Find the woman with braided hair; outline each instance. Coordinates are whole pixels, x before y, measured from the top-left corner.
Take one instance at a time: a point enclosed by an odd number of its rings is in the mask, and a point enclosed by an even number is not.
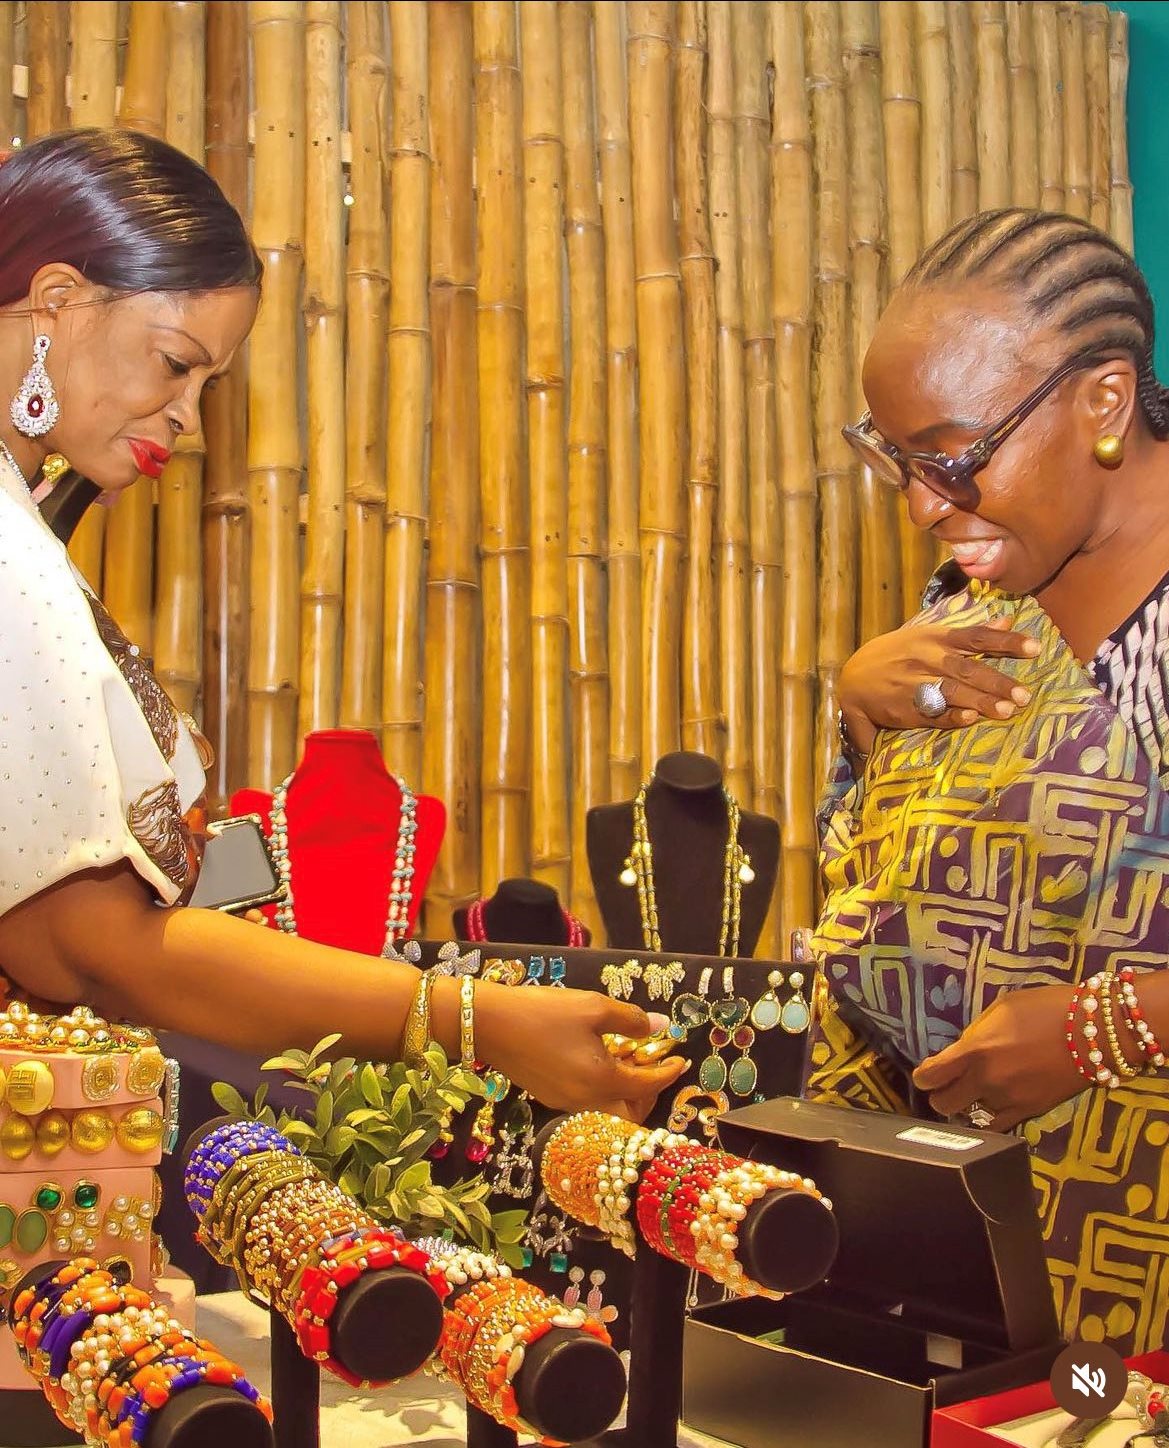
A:
[[[1073,217],[1016,209],[976,214],[928,250],[896,291],[865,357],[863,384],[870,411],[845,433],[872,471],[903,491],[911,519],[949,552],[914,620],[860,647],[840,677],[843,753],[821,814],[826,905],[818,930],[820,1018],[809,1093],[854,1105],[955,1118],[1023,1134],[1028,1142],[1057,1306],[1067,1335],[1107,1340],[1126,1353],[1164,1344],[1169,1323],[1169,1075],[1160,1043],[1169,1039],[1169,631],[1169,397],[1153,373],[1154,315],[1147,285],[1131,258],[1106,235]]]

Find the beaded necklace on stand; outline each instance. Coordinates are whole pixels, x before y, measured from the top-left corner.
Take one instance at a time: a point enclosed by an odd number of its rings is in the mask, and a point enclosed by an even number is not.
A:
[[[653,775],[641,785],[633,805],[634,840],[619,878],[622,885],[637,889],[644,945],[647,950],[660,953],[662,949],[657,907],[652,845],[649,835],[646,808],[647,791],[653,780]],[[719,957],[736,958],[739,952],[742,885],[753,883],[755,876],[750,859],[738,839],[741,813],[738,803],[724,787],[722,793],[727,808],[728,834],[724,854],[722,911]]]
[[[486,943],[488,939],[484,912],[487,901],[480,897],[468,908],[467,921],[467,936],[470,941],[476,943]],[[561,912],[567,932],[567,944],[571,949],[585,946],[583,923],[562,907]]]
[[[413,890],[417,802],[416,797],[404,780],[395,775],[402,801],[382,955],[387,956],[408,933]],[[284,894],[275,916],[277,928],[288,934],[297,934],[288,842],[287,797],[293,775],[289,775],[273,791],[269,844]]]

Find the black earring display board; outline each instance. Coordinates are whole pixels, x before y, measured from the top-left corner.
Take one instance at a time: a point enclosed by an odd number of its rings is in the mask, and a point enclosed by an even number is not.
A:
[[[748,1000],[752,1008],[771,990],[769,975],[779,971],[783,981],[775,987],[778,1009],[788,1006],[789,1024],[801,1014],[796,995],[801,995],[809,1016],[814,965],[597,948],[567,949],[496,943],[457,946],[465,964],[457,965],[453,946],[425,941],[408,943],[407,953],[419,966],[464,969],[468,952],[478,952],[479,969],[490,959],[520,960],[528,971],[528,982],[514,989],[553,988],[553,974],[564,986],[613,995],[626,982],[632,993],[614,996],[666,1015],[682,993],[696,994],[708,970],[707,1000],[713,1004],[724,998],[724,971],[736,994]],[[520,1198],[495,1193],[491,1199],[492,1211],[522,1208],[533,1214],[527,1241],[533,1260],[521,1270],[524,1276],[549,1294],[603,1313],[617,1350],[629,1347],[629,1308],[634,1288],[633,1263],[595,1233],[564,1217],[540,1192],[538,1178],[530,1195]],[[730,1110],[760,1100],[799,1093],[809,1041],[808,1029],[790,1033],[778,1024],[767,1030],[757,1030],[750,1054],[758,1069],[758,1080],[749,1096],[737,1096],[725,1087]],[[690,1067],[675,1085],[662,1094],[647,1124],[656,1127],[668,1126],[674,1100],[686,1089],[697,1091],[700,1066],[711,1053],[708,1023],[677,1044],[675,1053],[689,1059]],[[442,1185],[485,1169],[467,1157],[472,1125],[481,1103],[477,1101],[452,1124],[454,1139],[446,1156],[432,1163],[434,1180]],[[678,966],[682,979],[669,981],[670,999],[651,998],[646,979],[646,967],[668,970]],[[689,1104],[691,1117],[676,1129],[709,1144],[697,1112],[714,1104],[708,1095],[695,1095]],[[514,1088],[495,1113],[494,1137],[498,1151],[500,1124],[505,1123],[517,1097]],[[533,1129],[537,1132],[557,1115],[532,1102]],[[742,1053],[730,1045],[721,1052],[728,1068]],[[803,976],[799,993],[790,984],[793,971]],[[702,1301],[714,1289],[698,1280]],[[493,1158],[485,1164],[489,1179],[496,1177]]]

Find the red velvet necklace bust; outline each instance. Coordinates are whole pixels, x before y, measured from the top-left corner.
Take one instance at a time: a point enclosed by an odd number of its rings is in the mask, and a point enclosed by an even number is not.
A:
[[[289,783],[285,805],[291,882],[297,934],[311,940],[372,955],[383,951],[403,798],[398,783],[385,767],[376,736],[361,730],[327,730],[306,735],[303,756]],[[437,798],[417,794],[414,870],[408,919],[412,932],[445,831],[445,806]],[[258,813],[267,831],[271,829],[272,794],[245,788],[231,798],[233,814]],[[274,907],[265,912],[272,920]]]

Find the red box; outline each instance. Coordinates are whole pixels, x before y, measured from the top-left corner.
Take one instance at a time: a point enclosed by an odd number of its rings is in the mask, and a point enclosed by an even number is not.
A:
[[[995,1395],[936,1409],[932,1418],[930,1448],[1003,1448],[1004,1439],[982,1430],[1056,1408],[1049,1382],[1045,1381]],[[1169,1380],[1169,1352],[1161,1350],[1126,1360],[1129,1368],[1145,1373],[1155,1381],[1163,1383]]]

